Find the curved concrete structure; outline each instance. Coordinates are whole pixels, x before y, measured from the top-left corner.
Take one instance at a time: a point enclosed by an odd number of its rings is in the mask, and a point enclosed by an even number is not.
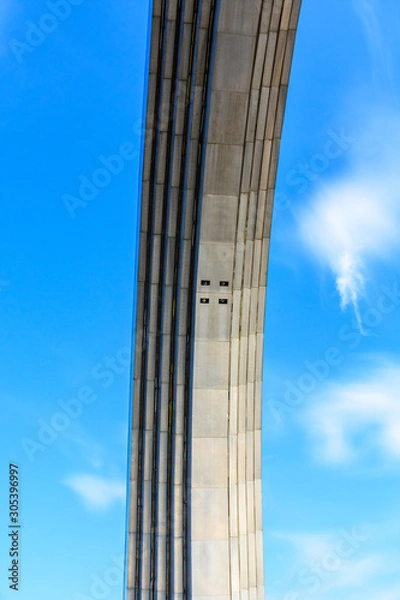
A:
[[[259,600],[264,599],[261,484],[261,383],[266,279],[272,206],[282,124],[300,0],[155,0],[153,10],[150,69],[144,162],[130,478],[130,506],[128,572],[128,599],[181,599]]]

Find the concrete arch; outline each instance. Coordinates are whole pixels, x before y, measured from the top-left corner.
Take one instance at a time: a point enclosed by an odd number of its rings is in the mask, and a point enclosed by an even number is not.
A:
[[[270,227],[280,139],[296,30],[301,0],[155,0],[153,8],[150,67],[144,159],[131,451],[128,568],[128,599],[260,599],[264,597],[261,487],[261,395],[264,316]]]

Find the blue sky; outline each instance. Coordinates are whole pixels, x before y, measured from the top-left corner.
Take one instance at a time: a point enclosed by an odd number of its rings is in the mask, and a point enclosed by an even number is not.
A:
[[[398,176],[399,134],[399,51],[396,42],[400,24],[400,7],[393,1],[357,0],[315,2],[305,0],[301,14],[284,130],[273,225],[268,285],[265,348],[263,457],[265,552],[267,597],[271,600],[397,600],[400,596],[398,549],[400,515],[398,505],[400,454],[399,353],[400,297],[399,258],[400,184]]]
[[[149,4],[143,0],[110,2],[4,0],[0,9],[1,112],[1,181],[0,346],[2,373],[0,392],[3,406],[0,493],[3,533],[0,537],[1,600],[15,597],[3,577],[10,566],[8,528],[8,464],[18,462],[20,474],[20,600],[120,600],[125,529],[125,491],[133,289],[135,274],[138,182]],[[400,350],[398,340],[400,309],[398,166],[400,127],[398,78],[400,9],[396,0],[303,0],[283,137],[270,255],[265,350],[263,455],[265,544],[267,593],[270,600],[398,600],[400,593],[398,550],[400,515],[398,505],[400,453]]]

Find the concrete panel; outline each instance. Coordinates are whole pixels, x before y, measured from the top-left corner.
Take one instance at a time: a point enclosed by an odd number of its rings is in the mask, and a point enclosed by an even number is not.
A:
[[[233,3],[232,0],[222,0],[221,4],[218,28],[219,32],[256,36],[260,18],[260,11],[263,0],[246,0],[246,3],[240,2]]]
[[[230,552],[231,574],[231,588],[232,594],[239,594],[240,589],[239,568],[239,542],[237,537],[232,535],[230,539]]]
[[[292,30],[288,30],[287,41],[285,55],[281,78],[281,84],[288,85],[293,53],[295,40],[295,32]]]
[[[275,186],[276,177],[278,161],[279,154],[280,140],[276,138],[273,139],[272,146],[271,154],[270,169],[268,179],[268,188],[273,189]]]
[[[191,48],[192,30],[192,23],[184,23],[183,30],[183,39],[181,49],[181,58],[180,73],[180,77],[183,81],[188,76],[189,64],[189,60]]]
[[[189,106],[190,100],[187,96],[187,93],[191,93],[187,89],[189,83],[185,80],[178,83],[178,91],[176,105],[176,114],[175,131],[177,135],[186,135],[185,127],[185,123],[186,113]]]
[[[150,180],[151,170],[152,145],[154,133],[152,129],[146,129],[145,136],[145,146],[143,162],[143,180]]]
[[[166,535],[158,535],[158,544],[157,567],[157,588],[159,593],[165,591],[166,572],[167,556],[167,552]]]
[[[278,36],[276,32],[271,31],[268,37],[267,48],[265,61],[262,85],[265,87],[270,87],[271,85],[272,74],[274,65],[274,60],[277,41]]]
[[[159,476],[159,480],[158,478],[159,483],[167,483],[167,468],[168,446],[168,433],[162,432],[160,434],[160,461]]]
[[[246,384],[242,384],[237,386],[238,394],[238,412],[237,429],[238,433],[244,433],[246,429],[246,413],[245,409],[247,398],[247,389]],[[243,343],[240,344],[243,346]]]
[[[255,239],[259,239],[261,240],[263,232],[264,224],[264,219],[266,204],[266,198],[267,194],[265,190],[260,190],[258,193],[258,208],[256,218]]]
[[[150,58],[149,73],[157,73],[158,67],[158,55],[160,31],[160,26],[161,22],[159,17],[155,16],[153,12],[152,27],[152,38],[150,52]]]
[[[182,136],[176,135],[174,139],[174,150],[173,159],[172,182],[172,186],[179,187],[180,183],[181,169],[181,163],[182,141]]]
[[[230,489],[237,485],[237,469],[238,459],[237,461],[238,456],[237,437],[235,434],[230,434],[228,438],[229,450],[229,463],[228,467],[229,473],[229,481]]]
[[[228,394],[227,390],[203,390],[195,389],[193,399],[193,437],[223,437],[227,436],[228,426]]]
[[[243,163],[242,175],[241,184],[241,190],[246,192],[250,187],[251,175],[254,157],[254,142],[250,142],[245,144],[245,153]]]
[[[292,10],[289,26],[289,29],[294,30],[296,30],[298,22],[301,5],[301,0],[294,0]]]
[[[238,221],[237,242],[243,242],[245,239],[245,234],[247,218],[248,198],[248,193],[242,193],[240,195],[239,216]],[[252,148],[253,144],[246,144],[246,152],[248,147]],[[239,244],[236,244],[237,249]]]
[[[182,538],[174,539],[174,574],[175,572],[174,586],[175,590],[174,597],[183,599],[183,549]]]
[[[213,83],[213,89],[218,90],[226,90],[238,92],[249,92],[251,81],[251,77],[254,58],[255,42],[255,38],[248,36],[241,36],[220,33],[217,40],[215,68]]]
[[[167,229],[168,231],[168,237],[175,239],[179,233],[179,225],[177,215],[178,214],[179,196],[179,189],[176,187],[170,187],[169,194],[169,212]]]
[[[185,5],[185,7],[184,22],[192,24],[193,20],[193,10],[194,0],[186,0]]]
[[[132,481],[131,479],[130,484],[130,494],[132,499],[134,499],[134,502],[132,502],[130,507],[129,530],[129,534],[135,533],[137,528],[137,481]]]
[[[161,384],[161,392],[162,394],[160,420],[160,429],[163,433],[168,431],[168,398],[169,384]]]
[[[234,248],[234,244],[222,243],[201,243],[199,249],[198,274],[198,283],[202,280],[209,280],[213,286],[218,285],[221,280],[231,282],[233,273]],[[198,289],[198,293],[201,293]]]
[[[209,27],[210,15],[210,11],[212,3],[212,0],[203,0],[203,5],[200,24],[201,28],[205,28],[208,29]]]
[[[174,537],[182,539],[183,531],[183,489],[181,485],[175,485],[174,488]]]
[[[199,135],[200,123],[202,113],[203,87],[200,85],[196,85],[194,94],[193,105],[192,126],[191,137],[197,139]]]
[[[241,597],[248,598],[247,592],[248,590],[248,561],[247,542],[247,538],[244,534],[239,536],[239,561],[240,569],[239,571],[240,575]]]
[[[166,169],[167,147],[167,140],[168,142],[167,132],[161,132],[159,139],[159,159],[157,165],[157,171],[156,178],[157,184],[164,184],[166,180]]]
[[[279,33],[274,64],[272,80],[272,86],[276,86],[280,85],[283,64],[285,53],[287,38],[287,31],[281,30]]]
[[[155,118],[160,120],[155,124],[162,133],[166,133],[170,127],[171,121],[173,114],[172,106],[171,89],[171,79],[164,79],[163,81],[161,103],[161,115],[155,115]]]
[[[256,479],[254,483],[255,491],[255,521],[256,531],[262,531],[262,484],[260,479]]]
[[[144,471],[144,478],[146,482],[151,480],[152,470],[152,464],[153,454],[152,450],[153,446],[153,431],[147,431],[146,434],[145,452]]]
[[[253,191],[257,190],[259,186],[260,175],[262,166],[263,152],[263,142],[259,140],[256,140],[253,147],[253,153],[251,169],[251,179],[250,186]]]
[[[237,224],[238,196],[209,195],[205,195],[203,199],[203,203],[201,229],[201,240],[204,242],[213,242],[234,243]]]
[[[270,89],[269,87],[262,87],[260,96],[259,113],[258,111],[257,127],[256,136],[257,140],[263,140],[268,106],[269,99]]]
[[[238,337],[232,337],[231,342],[230,366],[230,386],[237,386],[239,378],[238,374],[239,354],[239,341]]]
[[[257,576],[256,553],[256,546],[255,533],[248,533],[248,560],[249,570],[248,574],[249,578],[250,594],[250,598],[254,597],[256,593],[255,587],[257,586]],[[250,589],[254,587],[254,590]],[[254,593],[252,596],[252,591]]]
[[[208,596],[214,598],[225,595],[229,598],[229,552],[228,541],[212,540],[208,541],[193,541],[192,548],[193,589],[195,589],[198,596]]]
[[[198,162],[199,144],[197,140],[192,140],[190,148],[189,158],[187,172],[187,185],[188,189],[195,189],[197,184],[199,163]]]
[[[241,167],[243,148],[241,145],[222,145],[210,144],[207,146],[206,167],[204,182],[204,194],[214,194],[237,195],[239,190]]]
[[[263,70],[268,37],[266,33],[261,33],[258,37],[257,44],[256,57],[254,67],[252,82],[252,86],[253,90],[261,87],[262,76]]]
[[[143,488],[143,531],[145,534],[149,534],[151,529],[151,512],[152,504],[151,481],[144,481]],[[146,554],[146,552],[143,553]]]
[[[194,385],[195,388],[215,389],[226,389],[228,385],[229,369],[229,342],[215,341],[197,341],[195,348]]]
[[[260,94],[258,89],[252,89],[250,96],[248,116],[246,128],[246,135],[245,142],[253,142],[257,125],[257,120],[259,100]]]
[[[176,31],[176,24],[175,20],[169,20],[167,26],[167,39],[165,55],[165,79],[172,79],[173,69],[175,41],[175,32],[178,36],[178,31]],[[174,3],[176,0],[170,0],[170,2]]]
[[[166,535],[167,529],[167,495],[168,491],[166,483],[159,483],[158,486],[158,529],[160,537],[161,538]]]
[[[238,486],[243,486],[246,480],[246,461],[245,463],[246,458],[245,454],[246,450],[246,439],[244,431],[239,430],[237,437],[237,446],[238,452],[237,457],[238,461],[237,468]],[[242,516],[246,506],[245,502],[242,502],[242,504],[239,508],[239,515]],[[237,492],[239,493],[239,487]],[[243,529],[241,532],[243,533]]]
[[[258,585],[263,584],[264,580],[264,572],[263,549],[263,537],[261,531],[257,531],[255,535],[256,537],[256,563],[257,581]],[[264,600],[264,596],[263,599]]]
[[[228,91],[219,91],[215,90],[212,94],[211,98],[209,127],[208,138],[208,143],[225,144],[242,144],[244,140],[247,113],[248,99],[248,94]]]
[[[266,2],[263,3],[263,7],[260,28],[260,33],[269,33],[270,27],[271,14],[272,14],[273,0]]]
[[[279,87],[279,93],[277,106],[276,110],[276,114],[274,130],[274,137],[280,137],[283,124],[284,112],[286,103],[287,91],[287,86],[285,85]]]
[[[273,31],[278,31],[282,14],[283,0],[274,0],[274,3],[271,17],[270,26],[270,30]]]
[[[180,434],[175,435],[175,459],[174,480],[175,486],[180,486],[183,482],[183,436]]]
[[[226,540],[228,537],[228,496],[227,489],[223,488],[194,488],[192,491],[192,540]]]
[[[208,33],[207,29],[201,29],[199,33],[198,50],[197,63],[196,84],[203,85],[204,75],[206,69],[207,47],[208,37]]]
[[[176,407],[176,424],[175,426],[177,435],[183,434],[184,430],[184,416],[185,412],[184,408],[185,396],[184,398],[185,389],[185,385],[177,385],[175,397]]]
[[[227,486],[228,457],[227,454],[227,440],[223,438],[193,438],[192,453],[193,451],[192,474],[192,484],[193,488],[199,487],[204,488],[216,487],[223,488]]]

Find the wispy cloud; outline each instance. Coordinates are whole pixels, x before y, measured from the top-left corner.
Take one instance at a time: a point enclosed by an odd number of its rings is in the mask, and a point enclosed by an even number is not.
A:
[[[90,510],[105,510],[112,507],[116,502],[125,502],[126,498],[126,489],[125,482],[117,480],[111,480],[97,476],[86,474],[75,474],[64,479],[63,483],[77,494],[86,507]]]
[[[400,225],[400,184],[396,162],[400,149],[400,117],[392,115],[370,121],[369,125],[359,137],[355,154],[349,156],[349,167],[346,175],[328,182],[316,189],[306,206],[297,213],[300,234],[305,245],[321,263],[329,268],[334,276],[342,310],[352,305],[359,325],[360,332],[364,333],[360,317],[360,303],[377,261],[389,261],[400,244],[398,233]],[[377,148],[372,157],[365,149],[373,145]]]
[[[350,591],[364,587],[376,576],[380,574],[384,560],[382,555],[378,552],[371,552],[370,545],[370,535],[358,528],[354,527],[347,530],[316,532],[275,532],[271,535],[287,544],[287,551],[296,565],[293,569],[289,564],[287,572],[291,573],[287,586],[291,588],[289,592],[277,597],[294,598],[303,600],[319,597],[322,593],[327,599],[333,593],[339,593],[341,597],[346,597]]]
[[[370,52],[371,60],[377,92],[387,93],[388,86],[391,93],[393,89],[393,74],[389,47],[382,29],[381,20],[377,15],[378,6],[376,0],[353,0],[353,5],[355,10],[361,21]]]
[[[316,458],[325,462],[338,464],[361,458],[374,450],[383,458],[393,460],[400,460],[400,364],[382,360],[378,366],[368,370],[369,376],[342,383],[329,383],[323,388],[313,404],[302,416],[302,422],[313,441],[313,448]]]

